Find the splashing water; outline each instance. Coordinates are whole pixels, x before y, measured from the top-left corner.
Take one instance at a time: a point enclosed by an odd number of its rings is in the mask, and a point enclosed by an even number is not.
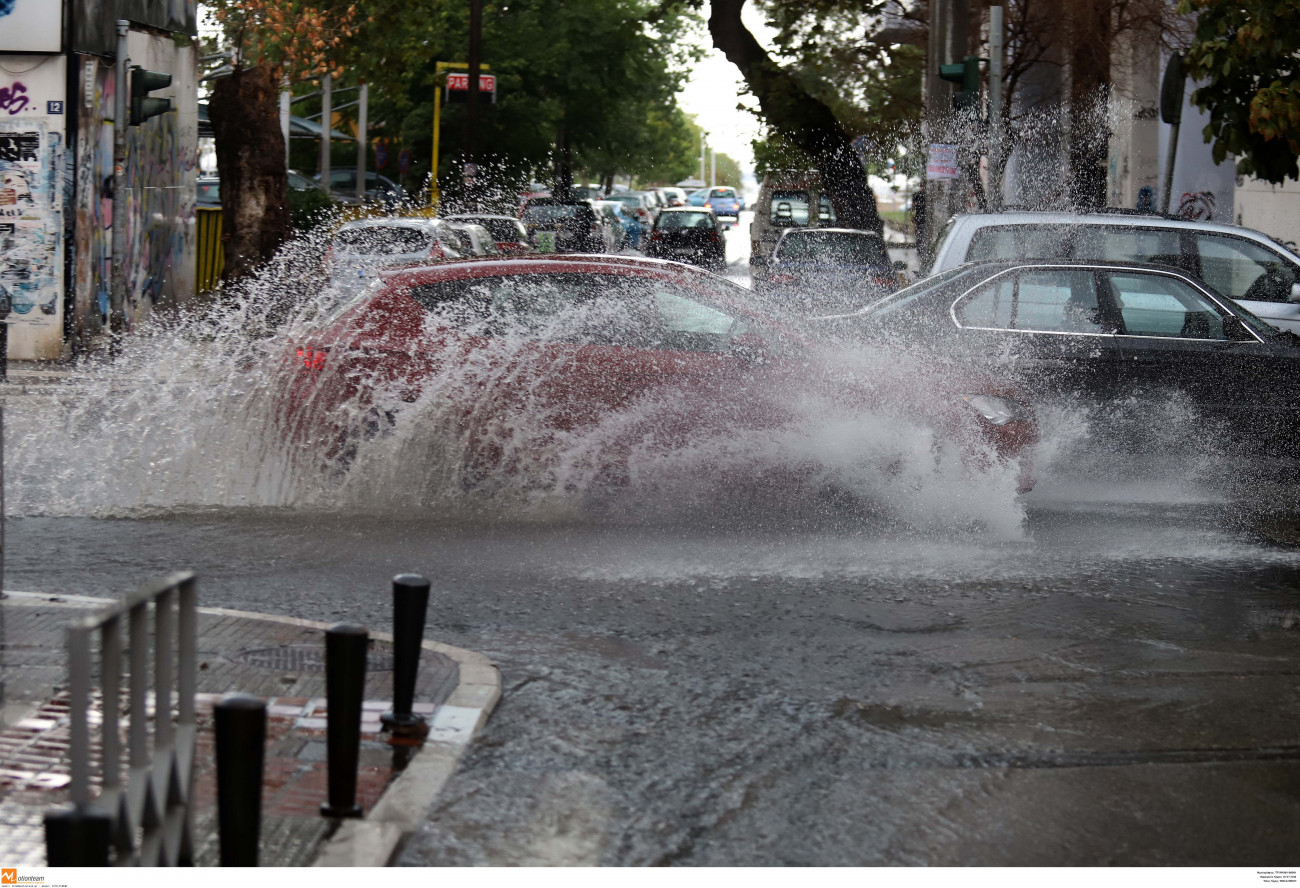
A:
[[[8,409],[8,489],[11,514],[125,516],[191,508],[258,507],[396,514],[415,509],[457,520],[573,520],[662,521],[693,517],[770,520],[830,513],[913,528],[982,528],[1001,536],[1018,536],[1024,513],[1016,498],[1017,466],[992,458],[978,459],[921,419],[885,410],[845,411],[843,401],[805,389],[771,392],[771,411],[780,418],[757,427],[737,422],[724,406],[709,413],[672,390],[647,390],[574,422],[547,395],[567,368],[517,360],[536,348],[536,329],[496,330],[497,351],[469,353],[452,346],[432,364],[415,397],[406,385],[371,377],[371,401],[323,410],[316,435],[298,436],[285,432],[285,393],[301,379],[295,348],[310,340],[322,319],[351,296],[347,289],[325,284],[318,272],[324,241],[318,237],[294,241],[262,274],[207,308],[154,319],[127,338],[115,359],[86,361],[49,393],[13,399]],[[862,377],[905,373],[905,356],[841,353],[809,357],[809,373],[850,372]],[[609,326],[615,318],[595,307],[554,323]],[[335,360],[323,372],[356,374]]]

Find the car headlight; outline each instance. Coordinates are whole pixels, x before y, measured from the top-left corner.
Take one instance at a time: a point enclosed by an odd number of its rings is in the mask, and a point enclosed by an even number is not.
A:
[[[990,395],[977,394],[975,395],[963,395],[962,399],[987,421],[994,426],[1003,426],[1014,421],[1021,421],[1029,419],[1031,415],[1027,406],[1014,400]]]

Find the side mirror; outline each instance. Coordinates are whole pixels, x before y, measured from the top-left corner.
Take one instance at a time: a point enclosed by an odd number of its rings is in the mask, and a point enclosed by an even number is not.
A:
[[[1300,303],[1300,282],[1292,284],[1289,297],[1287,301],[1290,303]]]

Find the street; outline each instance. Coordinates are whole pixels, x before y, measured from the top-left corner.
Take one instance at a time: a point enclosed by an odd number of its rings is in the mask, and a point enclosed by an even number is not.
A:
[[[413,570],[434,580],[427,637],[488,655],[502,670],[502,702],[399,862],[408,865],[829,865],[1246,866],[1294,859],[1300,792],[1296,730],[1300,556],[1284,466],[1243,487],[1244,467],[1217,463],[1213,450],[1122,462],[1085,432],[1088,423],[1069,409],[1047,414],[1037,489],[1021,497],[1004,484],[965,489],[969,479],[938,473],[907,486],[866,476],[851,502],[818,491],[729,486],[691,495],[698,478],[661,463],[655,482],[597,502],[567,493],[532,498],[522,512],[448,488],[423,496],[412,488],[437,466],[390,466],[332,499],[316,489],[286,496],[249,379],[194,371],[196,358],[164,343],[126,363],[140,387],[113,376],[73,383],[53,398],[62,421],[51,424],[45,396],[13,397],[7,407],[7,589],[111,597],[178,568],[198,571],[203,605],[389,628],[388,579]],[[848,437],[885,447],[899,431],[869,426],[809,429],[806,452],[832,451]],[[739,255],[744,226],[731,230],[728,256]],[[1143,417],[1182,441],[1169,417]]]

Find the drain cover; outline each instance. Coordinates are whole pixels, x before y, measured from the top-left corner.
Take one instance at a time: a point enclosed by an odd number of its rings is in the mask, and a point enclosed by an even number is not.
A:
[[[244,650],[233,657],[240,663],[256,668],[281,672],[325,673],[325,665],[323,645],[303,644]],[[367,657],[367,671],[380,672],[392,670],[392,656],[388,653],[371,650]]]

